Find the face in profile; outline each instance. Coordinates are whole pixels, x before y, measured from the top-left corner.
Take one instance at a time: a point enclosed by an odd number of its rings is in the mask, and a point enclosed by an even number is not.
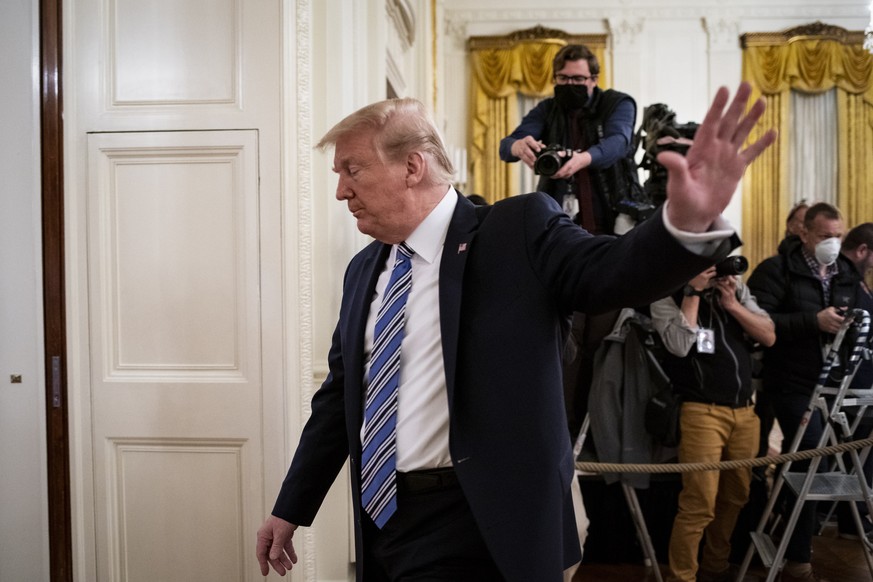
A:
[[[348,209],[356,219],[358,229],[363,233],[383,242],[391,244],[403,241],[415,225],[410,225],[411,218],[417,216],[413,210],[412,199],[406,183],[406,165],[402,162],[392,162],[384,159],[378,152],[372,132],[357,132],[346,135],[336,143],[333,169],[338,175],[336,199],[347,202]]]

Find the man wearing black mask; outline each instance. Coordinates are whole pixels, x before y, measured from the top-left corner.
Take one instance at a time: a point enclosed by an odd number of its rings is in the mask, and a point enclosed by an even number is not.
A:
[[[636,114],[636,104],[630,96],[613,90],[601,90],[597,85],[600,66],[596,56],[585,45],[567,45],[559,50],[552,61],[554,97],[543,100],[526,115],[519,126],[500,142],[500,158],[506,162],[522,161],[533,169],[539,151],[554,144],[572,151],[572,156],[551,176],[541,176],[536,190],[550,194],[579,225],[594,234],[616,234],[615,202],[630,195],[629,171],[636,171],[623,166],[622,160],[633,153],[632,138]],[[584,419],[593,371],[593,355],[604,337],[610,332],[617,317],[618,310],[594,316],[575,312],[572,321],[572,334],[564,374],[565,392],[569,431],[574,438]]]
[[[566,210],[565,197],[578,201],[578,223],[591,233],[610,234],[614,233],[615,213],[610,202],[627,194],[626,178],[618,162],[630,153],[637,106],[631,96],[612,90],[601,90],[597,85],[600,66],[595,55],[585,45],[567,45],[558,52],[553,61],[554,97],[543,100],[525,116],[520,125],[500,143],[500,158],[507,162],[522,161],[533,169],[538,152],[550,145],[557,145],[572,151],[572,156],[551,176],[541,176],[537,189],[550,194]]]

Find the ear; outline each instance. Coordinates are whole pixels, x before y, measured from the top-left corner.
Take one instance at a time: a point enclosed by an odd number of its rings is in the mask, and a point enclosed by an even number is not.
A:
[[[424,179],[427,166],[426,160],[424,156],[421,152],[412,152],[407,156],[406,165],[406,179],[407,187],[411,188],[421,183]]]
[[[803,243],[807,243],[808,242],[809,234],[805,224],[801,225],[799,234],[798,234]]]

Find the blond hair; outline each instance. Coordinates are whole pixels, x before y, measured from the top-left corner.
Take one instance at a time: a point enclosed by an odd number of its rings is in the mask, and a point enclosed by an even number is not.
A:
[[[348,135],[361,131],[372,131],[374,135],[374,144],[379,155],[384,159],[394,162],[403,161],[410,153],[419,152],[434,163],[427,163],[429,181],[434,184],[451,184],[454,169],[438,130],[424,106],[420,101],[410,98],[384,100],[364,107],[349,115],[339,122],[322,137],[316,147],[323,150],[329,146],[334,145]]]

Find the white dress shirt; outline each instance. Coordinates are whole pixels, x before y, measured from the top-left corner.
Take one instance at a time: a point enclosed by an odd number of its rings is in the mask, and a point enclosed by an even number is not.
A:
[[[405,241],[415,253],[412,257],[412,286],[405,309],[404,335],[401,346],[396,439],[396,470],[403,472],[452,466],[448,445],[449,417],[446,380],[440,329],[439,286],[439,271],[446,234],[458,200],[457,192],[451,186],[441,201]],[[370,356],[373,344],[376,315],[389,280],[398,247],[394,245],[378,280],[370,308],[365,334],[365,379],[369,377]]]

